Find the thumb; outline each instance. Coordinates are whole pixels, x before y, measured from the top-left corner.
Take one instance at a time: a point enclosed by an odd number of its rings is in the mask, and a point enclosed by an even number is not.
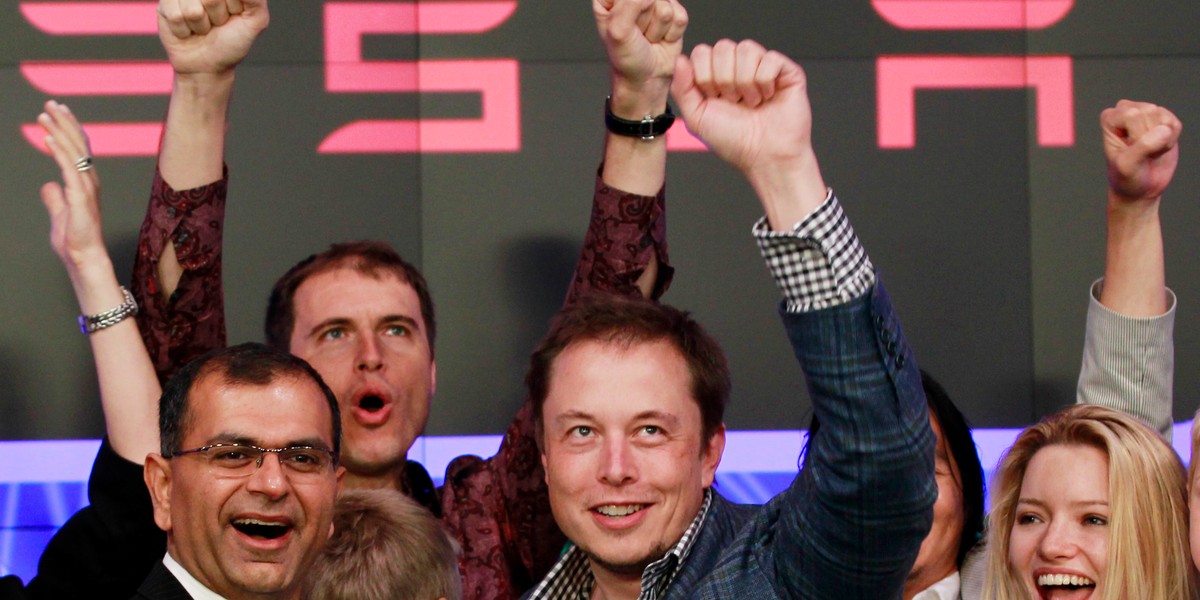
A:
[[[260,31],[266,28],[270,20],[267,0],[241,0],[242,9],[241,14],[252,21],[256,29]]]
[[[679,109],[680,114],[689,125],[693,124],[701,111],[701,106],[705,99],[703,94],[695,84],[695,75],[692,63],[688,56],[682,54],[676,57],[675,71],[671,86],[671,93]]]

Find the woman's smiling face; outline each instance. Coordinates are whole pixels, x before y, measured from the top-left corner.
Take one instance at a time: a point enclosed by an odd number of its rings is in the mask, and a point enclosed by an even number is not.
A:
[[[1097,593],[1103,586],[1107,563],[1109,507],[1108,502],[1108,459],[1102,451],[1090,446],[1057,444],[1042,448],[1032,457],[1025,471],[1010,537],[1009,563],[1030,592],[1030,597],[1042,600],[1077,600],[1099,597]]]

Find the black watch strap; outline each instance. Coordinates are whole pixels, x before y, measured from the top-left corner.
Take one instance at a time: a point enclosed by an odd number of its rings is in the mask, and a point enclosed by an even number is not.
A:
[[[648,116],[638,121],[623,119],[613,114],[611,107],[611,96],[605,100],[605,123],[608,130],[614,134],[629,137],[634,137],[646,140],[651,140],[663,135],[670,129],[676,118],[668,102],[665,113],[657,116]]]

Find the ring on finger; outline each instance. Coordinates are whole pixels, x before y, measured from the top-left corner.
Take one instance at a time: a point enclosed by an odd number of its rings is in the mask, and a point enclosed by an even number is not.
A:
[[[93,157],[89,155],[85,155],[77,160],[75,163],[75,168],[82,173],[91,170],[94,166],[94,162]]]

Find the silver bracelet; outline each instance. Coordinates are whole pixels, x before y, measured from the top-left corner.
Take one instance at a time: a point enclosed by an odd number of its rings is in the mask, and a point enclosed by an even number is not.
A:
[[[132,294],[122,285],[120,288],[124,297],[124,303],[110,310],[93,315],[80,315],[77,319],[81,332],[85,335],[116,325],[128,317],[137,314],[138,306]]]

